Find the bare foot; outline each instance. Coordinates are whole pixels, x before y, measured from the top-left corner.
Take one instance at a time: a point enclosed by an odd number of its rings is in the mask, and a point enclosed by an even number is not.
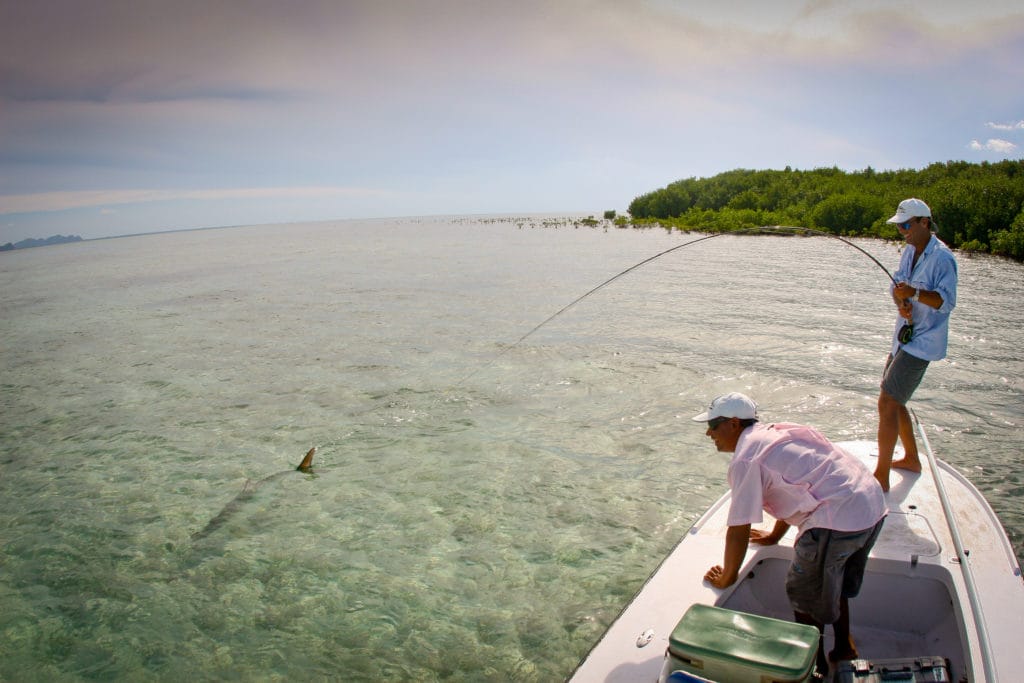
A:
[[[894,468],[914,472],[921,472],[922,468],[919,458],[913,458],[905,457],[905,458],[892,462],[891,467]]]
[[[883,475],[876,471],[874,474],[875,477],[881,486],[883,492],[888,492],[889,490],[888,472]]]
[[[846,647],[841,650],[837,647],[828,653],[828,658],[829,662],[834,663],[852,660],[859,658],[859,654],[855,647]]]

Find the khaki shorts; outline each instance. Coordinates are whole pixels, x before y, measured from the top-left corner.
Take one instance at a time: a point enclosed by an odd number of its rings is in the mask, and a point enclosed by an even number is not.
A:
[[[808,615],[820,624],[832,624],[839,618],[840,598],[852,598],[859,594],[868,557],[884,523],[884,518],[866,531],[844,532],[821,528],[811,529],[801,534],[794,546],[794,559],[786,578],[786,591],[794,610]]]

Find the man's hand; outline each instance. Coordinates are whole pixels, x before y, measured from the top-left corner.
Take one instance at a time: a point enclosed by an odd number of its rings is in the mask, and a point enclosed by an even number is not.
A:
[[[908,299],[904,299],[900,305],[899,303],[898,309],[899,315],[905,319],[911,323],[913,310],[912,302]]]
[[[905,282],[901,282],[894,287],[893,294],[894,297],[897,301],[908,300],[917,292],[916,288]]]
[[[752,529],[750,533],[750,542],[753,544],[765,546],[776,545],[780,539],[773,536],[773,535],[761,530],[756,529]]]
[[[737,577],[733,576],[728,576],[721,565],[715,565],[705,574],[704,579],[717,588],[722,589],[726,588],[734,583]]]
[[[725,588],[736,582],[748,546],[751,524],[729,526],[726,535],[726,544],[723,565],[717,565],[711,568],[705,575],[704,579],[717,588]]]
[[[895,286],[892,292],[893,299],[898,309],[899,315],[909,322],[912,322],[912,312],[913,306],[911,298],[918,290],[907,283],[901,282]]]
[[[749,539],[750,543],[765,546],[778,544],[791,526],[785,522],[777,519],[771,532],[767,533],[761,530],[755,529],[750,529]]]

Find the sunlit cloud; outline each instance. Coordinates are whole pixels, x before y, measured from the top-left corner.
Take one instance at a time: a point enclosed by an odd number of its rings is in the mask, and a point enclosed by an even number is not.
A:
[[[983,151],[994,152],[1008,155],[1012,153],[1017,149],[1017,145],[1008,141],[1000,139],[989,139],[983,143],[977,140],[972,140],[968,147],[975,151]]]
[[[992,129],[1002,131],[1024,131],[1024,120],[1021,120],[1014,123],[1000,123],[990,122],[985,125]]]
[[[287,187],[192,190],[165,189],[73,191],[0,196],[0,214],[47,212],[118,205],[171,201],[204,201],[268,199],[315,199],[374,196],[379,197],[388,196],[388,191],[364,188],[325,186],[321,187]]]
[[[738,0],[734,2],[659,0],[522,0],[516,3],[468,3],[463,0],[263,3],[190,0],[153,5],[152,12],[136,13],[119,0],[14,2],[14,21],[0,21],[0,181],[0,215],[14,216],[15,227],[0,227],[0,242],[35,231],[114,234],[187,226],[345,217],[574,209],[627,204],[633,196],[676,178],[750,167],[911,168],[942,159],[1019,155],[1024,127],[1017,94],[1024,19],[1017,0],[938,4],[924,0]],[[931,101],[936,110],[957,112],[921,145],[914,120],[893,115],[894,101]]]

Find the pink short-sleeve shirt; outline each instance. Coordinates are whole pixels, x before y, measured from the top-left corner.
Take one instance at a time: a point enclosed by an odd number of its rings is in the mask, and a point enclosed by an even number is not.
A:
[[[846,453],[813,428],[796,424],[777,423],[768,425],[756,424],[741,434],[728,470],[728,480],[733,495],[727,524],[734,526],[763,522],[763,511],[804,531],[811,528],[824,528],[839,531],[857,531],[871,528],[888,512],[883,491],[871,472],[856,458]]]

